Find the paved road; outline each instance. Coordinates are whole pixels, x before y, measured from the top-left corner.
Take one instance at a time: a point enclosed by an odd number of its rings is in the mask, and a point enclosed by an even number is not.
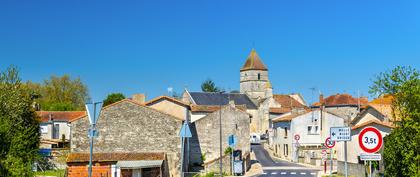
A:
[[[268,153],[263,147],[262,145],[252,145],[251,147],[255,154],[258,161],[259,161],[263,168],[263,174],[258,176],[261,177],[284,176],[285,177],[289,176],[294,177],[312,177],[317,176],[317,170],[313,169],[300,165],[286,161],[278,160],[273,160]]]

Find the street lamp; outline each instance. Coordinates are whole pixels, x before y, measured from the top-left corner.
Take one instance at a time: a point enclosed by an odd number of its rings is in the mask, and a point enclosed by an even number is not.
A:
[[[96,128],[96,124],[100,114],[102,106],[102,102],[94,102],[90,103],[86,103],[85,105],[87,113],[89,120],[89,124],[90,124],[88,132],[90,149],[89,165],[88,174],[89,177],[92,177],[92,165],[93,147],[93,137],[97,135]],[[98,113],[96,113],[96,109],[98,105]]]

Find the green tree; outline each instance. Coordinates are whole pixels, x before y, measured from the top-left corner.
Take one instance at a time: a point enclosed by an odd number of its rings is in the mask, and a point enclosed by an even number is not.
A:
[[[21,81],[17,69],[13,67],[9,67],[8,70],[0,73],[0,176],[14,176],[18,177],[25,176],[32,176],[31,167],[37,156],[39,144],[39,119],[33,109],[33,100],[31,92],[21,85]]]
[[[103,101],[103,106],[106,106],[111,104],[117,102],[126,98],[122,93],[110,93],[112,94],[108,94],[107,98],[104,100]]]
[[[48,80],[46,80],[41,84],[28,81],[25,85],[25,87],[31,90],[32,97],[36,98],[35,102],[40,105],[41,109],[47,111],[65,111],[84,110],[84,104],[89,98],[87,86],[80,80],[80,78],[73,79],[68,75],[64,75],[60,77],[55,76],[51,76]]]
[[[390,134],[384,138],[384,161],[386,166],[385,171],[385,176],[420,176],[420,106],[420,82],[419,71],[410,67],[396,67],[394,70],[379,74],[371,88],[371,93],[374,93],[378,95],[387,94],[394,95],[393,105],[393,116],[400,118],[395,122],[396,128],[392,130]]]
[[[218,92],[222,91],[222,89],[216,86],[214,82],[210,79],[205,80],[201,85],[201,88],[203,92]]]

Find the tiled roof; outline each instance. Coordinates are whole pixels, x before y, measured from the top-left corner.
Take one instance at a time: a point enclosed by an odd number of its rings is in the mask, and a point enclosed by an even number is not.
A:
[[[395,127],[391,124],[393,123],[387,122],[382,122],[378,120],[372,120],[365,122],[361,124],[353,126],[352,129],[353,130],[363,127],[367,126],[371,124],[376,124],[391,128],[393,128]]]
[[[278,94],[274,94],[273,96],[274,100],[280,104],[284,108],[305,108],[306,106],[302,104],[295,99],[289,95]]]
[[[272,122],[278,122],[289,121],[295,118],[305,114],[311,112],[311,110],[306,110],[302,112],[295,113],[289,114],[291,115],[282,116],[272,119]]]
[[[262,70],[266,71],[268,70],[267,68],[262,61],[255,50],[256,49],[252,49],[252,50],[247,59],[245,63],[241,69],[240,71],[253,70]]]
[[[172,118],[174,118],[178,120],[185,120],[182,118],[180,118],[169,114],[159,110],[151,108],[143,104],[133,100],[129,99],[124,99],[119,101],[106,106],[102,108],[102,111],[119,104],[126,102],[128,102],[138,106],[148,108],[146,109],[151,109],[155,111],[159,112],[163,114],[165,114]],[[87,116],[88,115],[84,115],[80,116],[69,121],[72,122],[81,119]]]
[[[164,160],[165,156],[165,154],[161,152],[152,152],[148,153],[93,153],[93,160],[91,160],[97,162],[116,161],[125,161],[146,160]],[[68,163],[81,162],[88,162],[89,160],[89,153],[70,153],[67,158],[66,162]]]
[[[172,97],[166,96],[160,96],[155,98],[151,100],[150,100],[145,103],[144,104],[148,106],[149,106],[161,100],[168,100],[177,104],[181,105],[185,107],[187,107],[190,105],[188,104],[183,102]]]
[[[269,111],[270,113],[279,114],[283,114],[291,111],[291,108],[282,108],[284,107],[279,108],[271,107],[270,109],[269,107]]]
[[[348,94],[335,94],[337,95],[332,95],[324,99],[323,101],[326,107],[327,106],[331,106],[350,105],[358,105],[360,100],[360,105],[364,105],[368,103],[368,99],[365,97],[355,98]],[[322,104],[319,102],[315,103],[314,102],[313,106],[319,106]]]
[[[43,123],[50,121],[50,119],[56,121],[66,121],[68,122],[74,119],[85,115],[87,113],[84,111],[37,111],[38,116],[40,116],[41,120],[41,122],[45,122]]]
[[[368,103],[373,104],[386,104],[391,105],[394,98],[392,95],[385,95],[381,97],[375,99]]]
[[[246,105],[247,109],[257,109],[257,107],[256,106],[246,94],[234,93],[225,93],[219,94],[221,93],[207,92],[189,92],[189,93],[191,97],[194,101],[196,105],[201,105],[212,106],[210,105],[216,106],[221,105],[219,104],[225,105],[229,104],[229,100],[233,100],[236,106],[237,105]]]

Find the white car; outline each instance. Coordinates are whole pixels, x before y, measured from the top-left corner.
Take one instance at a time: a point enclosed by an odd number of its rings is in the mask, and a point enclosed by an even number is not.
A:
[[[253,144],[260,144],[261,142],[261,140],[260,135],[256,134],[251,134],[250,139],[250,143]]]

